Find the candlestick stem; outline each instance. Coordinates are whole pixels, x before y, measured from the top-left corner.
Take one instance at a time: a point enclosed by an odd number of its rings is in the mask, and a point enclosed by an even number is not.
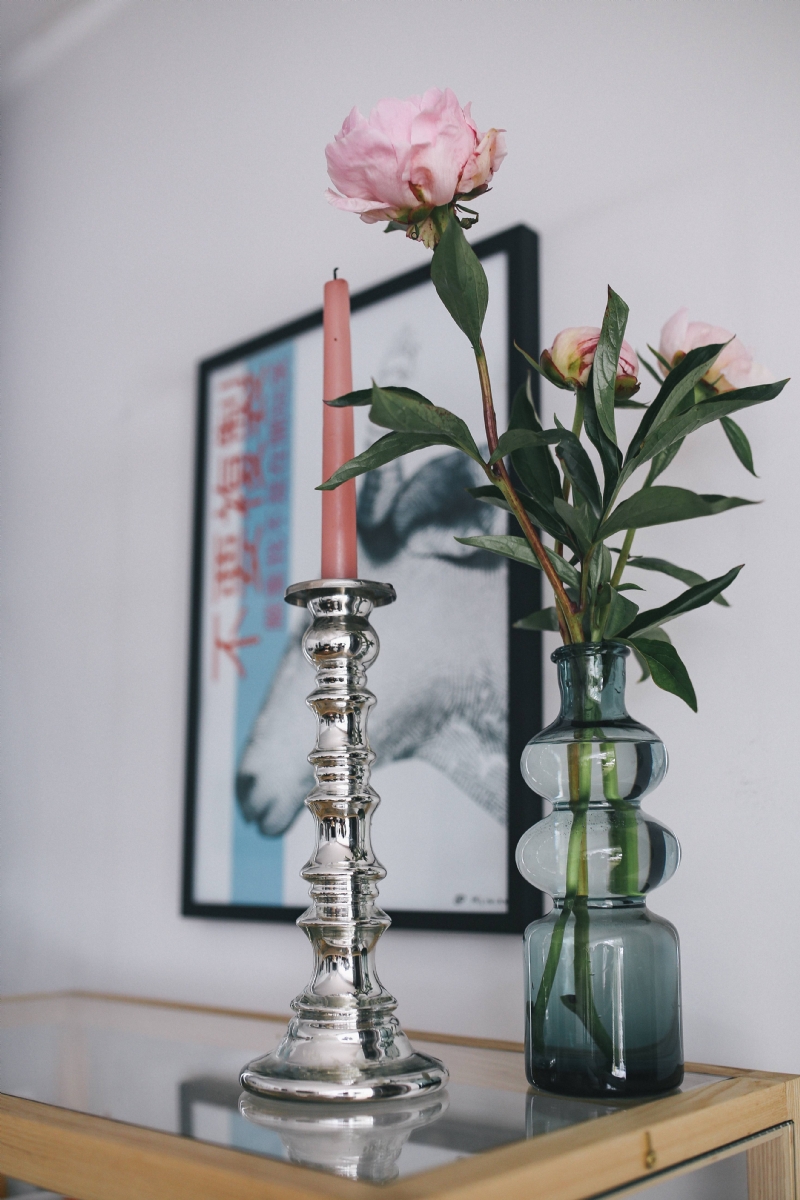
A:
[[[414,1050],[394,1014],[397,1001],[381,984],[375,966],[375,947],[391,920],[377,904],[378,882],[387,874],[371,850],[370,819],[380,800],[368,781],[374,756],[367,737],[367,716],[376,699],[366,686],[366,670],[376,659],[380,643],[368,619],[373,607],[389,604],[396,598],[392,585],[353,579],[325,579],[288,588],[286,601],[308,607],[312,620],[303,638],[304,654],[316,670],[316,685],[307,702],[317,716],[317,740],[310,757],[317,783],[305,801],[315,821],[315,850],[300,874],[310,883],[311,906],[298,920],[313,946],[314,966],[310,983],[292,1003],[295,1014],[278,1049],[247,1066],[241,1076],[242,1085],[255,1094],[297,1099],[362,1101],[437,1091],[448,1081],[442,1062]]]

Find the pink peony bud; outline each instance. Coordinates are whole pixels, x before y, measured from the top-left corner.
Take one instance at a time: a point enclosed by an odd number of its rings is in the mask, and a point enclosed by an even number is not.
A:
[[[326,195],[330,203],[346,211],[357,212],[366,223],[390,219],[407,224],[416,210],[448,205],[456,198],[486,187],[505,156],[503,132],[492,128],[487,134],[480,134],[471,116],[469,104],[462,110],[453,91],[431,88],[421,97],[381,100],[366,119],[355,107],[326,151],[329,176],[338,192],[328,188]]]
[[[704,381],[719,394],[740,388],[774,381],[774,376],[767,368],[754,362],[751,353],[743,343],[728,330],[705,323],[688,321],[688,308],[680,308],[666,323],[661,332],[659,352],[672,368],[692,349],[711,344],[728,343],[703,377]],[[659,363],[663,374],[667,374],[667,369]]]
[[[573,389],[586,386],[601,331],[599,327],[573,327],[561,331],[555,339],[551,348],[541,354],[540,365],[549,380],[560,387]],[[623,340],[617,371],[615,391],[630,396],[639,390],[637,355],[629,343]]]

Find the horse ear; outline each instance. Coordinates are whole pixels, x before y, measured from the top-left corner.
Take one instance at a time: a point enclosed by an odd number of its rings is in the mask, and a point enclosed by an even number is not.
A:
[[[400,461],[396,460],[365,474],[358,494],[357,507],[358,536],[363,549],[375,564],[388,563],[402,550],[403,542],[396,531],[395,517],[398,497],[404,488],[404,483]]]
[[[357,517],[360,530],[370,530],[382,524],[390,515],[396,504],[398,494],[403,489],[403,478],[400,460],[395,460],[375,470],[368,472],[363,478],[357,502]]]
[[[407,480],[397,499],[394,521],[400,538],[405,542],[415,531],[432,526],[448,531],[463,527],[465,521],[476,522],[476,505],[466,489],[479,483],[483,478],[479,468],[459,452],[449,451],[425,463]]]
[[[439,530],[451,549],[450,536],[454,531],[474,527],[477,532],[484,528],[487,515],[466,490],[483,479],[479,468],[458,451],[448,451],[424,463],[404,480],[399,459],[365,475],[358,498],[358,524],[360,540],[367,554],[377,563],[384,563],[401,553],[415,532],[432,527]]]

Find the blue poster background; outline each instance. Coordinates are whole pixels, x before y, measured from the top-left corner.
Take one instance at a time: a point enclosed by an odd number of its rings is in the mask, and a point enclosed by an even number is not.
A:
[[[291,451],[294,357],[292,342],[274,347],[247,361],[249,381],[247,435],[245,454],[259,466],[245,484],[246,511],[243,516],[243,560],[250,568],[242,574],[240,639],[254,638],[254,644],[242,646],[239,653],[244,672],[238,683],[235,739],[237,768],[254,722],[268,694],[288,641],[288,610],[282,596],[287,585],[290,527]],[[283,837],[265,837],[256,824],[245,821],[238,804],[232,775],[230,803],[233,807],[231,902],[240,904],[283,905]]]

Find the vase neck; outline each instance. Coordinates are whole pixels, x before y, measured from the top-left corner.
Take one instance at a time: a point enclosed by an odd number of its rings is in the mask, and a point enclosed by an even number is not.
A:
[[[628,715],[625,705],[626,660],[629,650],[616,642],[568,644],[559,648],[551,657],[558,667],[558,678],[561,697],[560,719],[576,723],[624,720]]]

